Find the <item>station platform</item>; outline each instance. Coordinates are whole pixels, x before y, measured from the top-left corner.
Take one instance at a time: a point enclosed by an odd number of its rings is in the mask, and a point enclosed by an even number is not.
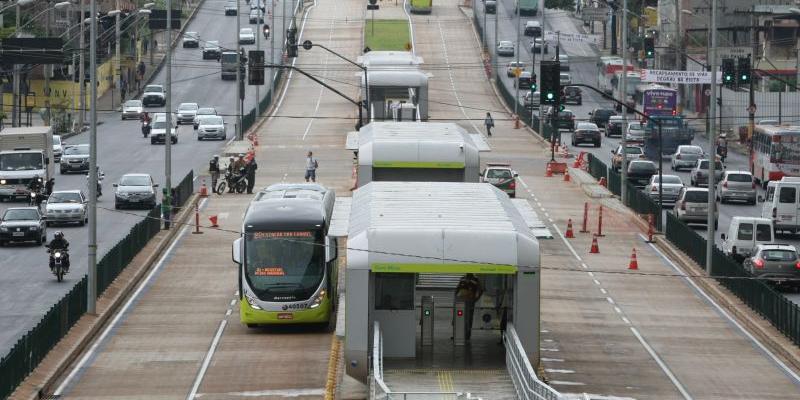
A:
[[[453,290],[445,289],[423,289],[417,291],[416,306],[419,316],[422,296],[433,296],[435,305],[434,320],[434,339],[432,345],[424,346],[420,343],[421,331],[417,318],[417,357],[413,359],[384,358],[383,379],[393,392],[462,392],[465,399],[468,392],[473,398],[505,400],[516,398],[513,384],[506,368],[506,356],[500,330],[494,329],[480,329],[480,305],[476,308],[474,324],[470,341],[463,346],[455,346],[452,339]],[[428,400],[457,397],[444,397],[440,394],[416,394],[413,398]]]

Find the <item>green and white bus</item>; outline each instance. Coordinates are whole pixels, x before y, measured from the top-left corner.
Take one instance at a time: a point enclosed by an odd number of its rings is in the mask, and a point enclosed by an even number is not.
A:
[[[258,193],[247,209],[243,221],[241,237],[233,243],[232,253],[233,259],[239,266],[240,321],[250,327],[261,325],[313,324],[327,325],[333,317],[336,298],[337,262],[336,239],[327,236],[335,201],[335,192],[318,184],[274,184]]]
[[[410,12],[418,14],[430,14],[432,11],[432,0],[410,0]]]
[[[516,8],[516,12],[520,15],[528,15],[537,16],[538,10],[539,0],[517,0]]]

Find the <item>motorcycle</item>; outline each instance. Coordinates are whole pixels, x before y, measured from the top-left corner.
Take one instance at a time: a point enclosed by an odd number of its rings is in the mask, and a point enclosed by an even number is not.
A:
[[[101,183],[104,178],[104,173],[100,172],[98,174],[98,178],[96,192],[97,198],[98,198],[102,196],[102,187]],[[89,181],[90,175],[87,174],[87,187],[89,183]]]
[[[41,209],[41,205],[46,199],[46,195],[44,189],[40,189],[39,191],[31,191],[29,194],[29,206],[34,206]]]
[[[727,146],[718,145],[717,148],[716,152],[722,162],[724,163],[726,159],[728,151]]]
[[[151,131],[151,126],[149,121],[144,121],[142,122],[141,131],[142,133],[144,138],[147,138]]]
[[[246,175],[242,174],[234,175],[228,170],[225,174],[224,180],[218,184],[217,189],[217,194],[222,195],[227,187],[232,187],[235,192],[240,194],[244,192],[247,188],[247,182]]]
[[[50,262],[52,266],[51,271],[56,277],[58,282],[62,282],[65,274],[68,273],[69,268],[68,253],[68,249],[65,248],[61,249],[50,249],[49,246],[47,252],[50,253]]]

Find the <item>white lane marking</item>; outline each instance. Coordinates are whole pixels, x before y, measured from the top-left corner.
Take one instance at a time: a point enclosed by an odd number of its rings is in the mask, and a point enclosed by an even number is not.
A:
[[[416,55],[416,51],[415,40],[413,25],[411,17],[408,11],[409,8],[407,4],[407,0],[404,0],[404,13],[406,14],[409,24],[411,48],[412,54]]]
[[[186,400],[193,400],[208,368],[209,365],[224,330],[227,324],[227,319],[223,319],[220,324],[203,361],[201,368],[196,377],[191,390]]]
[[[551,348],[541,348],[541,351],[548,352],[559,352],[559,349]]]
[[[634,334],[641,344],[667,375],[674,385],[685,399],[689,400],[693,398],[687,391],[660,357],[641,335],[637,329],[633,327],[630,327],[631,332]]]
[[[323,85],[322,87],[321,85],[319,94],[315,106],[313,115],[316,116],[319,110],[322,99],[326,89]],[[326,51],[323,65],[325,66],[323,73],[321,78],[318,78],[323,82],[325,82],[328,73],[328,69],[327,69],[330,53]],[[311,129],[316,118],[310,118],[303,135],[302,140],[304,141]],[[331,26],[329,30],[328,46],[331,46],[335,23],[335,19],[331,19]]]
[[[606,297],[606,299],[610,304],[614,305],[615,303],[615,301],[610,297]]]
[[[544,339],[541,341],[548,343],[554,342],[554,340],[552,339]]]
[[[588,265],[585,263],[581,263],[581,266],[586,269],[588,269]]]
[[[607,290],[603,288],[600,288],[601,293],[603,294],[607,294]]]
[[[230,316],[232,312],[232,311],[233,310],[229,309],[227,310],[225,315],[228,316]]]
[[[593,281],[595,284],[599,286],[600,284],[600,282],[596,279],[593,280]]]
[[[614,309],[616,313],[621,314],[622,314],[622,310],[617,306],[615,306]]]
[[[572,386],[583,386],[586,384],[585,383],[569,381],[552,380],[548,383],[551,385]]]
[[[79,372],[85,368],[87,364],[94,356],[105,339],[116,327],[120,320],[128,311],[133,303],[138,299],[145,287],[147,287],[156,273],[164,266],[166,259],[170,257],[174,249],[189,229],[189,225],[185,225],[179,234],[168,247],[155,266],[146,277],[139,285],[134,293],[117,313],[110,323],[103,331],[73,369],[61,383],[53,394],[59,397]],[[207,198],[201,201],[200,207],[202,208],[207,200]]]
[[[231,397],[239,397],[252,398],[257,397],[261,398],[265,397],[288,398],[292,398],[312,396],[316,397],[325,395],[325,388],[306,388],[304,389],[293,389],[271,390],[248,391],[238,392],[230,392],[224,393],[224,396]],[[205,394],[201,393],[196,395],[197,398],[202,398]],[[208,393],[208,395],[217,396],[220,394],[214,393]]]
[[[564,369],[550,369],[546,368],[545,370],[546,372],[555,373],[572,374],[576,372],[574,370]]]
[[[622,321],[629,325],[631,324],[630,320],[628,319],[624,316],[621,317]]]
[[[564,359],[552,358],[541,357],[540,360],[544,362],[564,362]]]
[[[651,242],[647,244],[678,274],[682,276],[683,280],[692,286],[697,293],[701,294],[704,299],[714,306],[718,313],[726,319],[732,324],[765,354],[789,376],[795,381],[795,384],[800,384],[800,376],[790,368],[776,356],[748,331],[705,292],[691,279]],[[646,241],[645,235],[639,234],[642,239]]]
[[[594,277],[594,273],[590,271],[586,273],[591,277]]]
[[[467,114],[455,85],[455,81],[452,73],[453,69],[450,64],[446,41],[440,21],[437,21],[438,29],[441,37],[443,54],[445,61],[453,94],[455,98],[459,108],[466,119],[474,129],[475,133],[482,135],[484,135],[474,122]]]
[[[230,303],[230,306],[234,306],[236,302],[236,299],[232,299]],[[235,296],[238,296],[238,290],[237,293],[236,292]]]

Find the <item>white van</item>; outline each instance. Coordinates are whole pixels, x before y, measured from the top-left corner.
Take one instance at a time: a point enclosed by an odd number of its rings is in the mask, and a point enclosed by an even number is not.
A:
[[[772,243],[774,240],[774,232],[772,220],[767,218],[749,217],[736,216],[732,218],[729,227],[727,234],[722,234],[722,249],[725,254],[731,256],[739,261],[753,254],[753,251],[757,245]]]
[[[773,220],[774,231],[786,231],[794,233],[800,231],[800,178],[794,177],[784,177],[779,181],[769,181],[767,188],[766,198],[758,200],[764,200],[761,216]]]

